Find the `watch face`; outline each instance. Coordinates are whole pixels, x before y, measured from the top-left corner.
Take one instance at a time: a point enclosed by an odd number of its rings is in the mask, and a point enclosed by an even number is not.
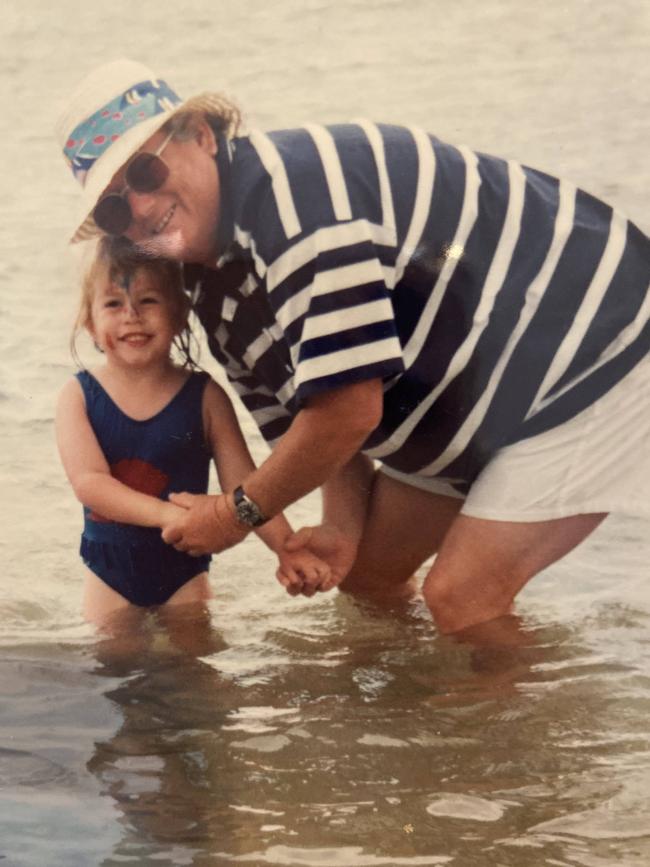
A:
[[[256,526],[261,520],[261,514],[255,505],[249,501],[243,500],[237,504],[237,513],[240,521],[250,526]]]
[[[256,527],[265,523],[265,518],[257,505],[247,497],[240,487],[234,493],[237,517],[240,522],[252,527]]]

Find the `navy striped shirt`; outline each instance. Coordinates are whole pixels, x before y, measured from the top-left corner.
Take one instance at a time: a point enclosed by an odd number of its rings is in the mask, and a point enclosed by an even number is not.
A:
[[[446,144],[417,128],[361,123],[266,132],[257,131],[221,144],[217,160],[221,179],[220,258],[215,269],[187,270],[211,349],[268,442],[273,445],[311,395],[378,376],[384,383],[384,413],[379,425],[364,445],[364,453],[399,471],[446,478],[464,492],[500,447],[559,425],[602,396],[641,360],[650,347],[650,243],[640,230],[606,204],[569,183],[519,164]]]

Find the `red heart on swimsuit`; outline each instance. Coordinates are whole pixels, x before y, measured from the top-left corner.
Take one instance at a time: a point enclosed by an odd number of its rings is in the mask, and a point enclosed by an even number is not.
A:
[[[151,464],[140,459],[123,459],[110,466],[112,476],[124,484],[138,491],[154,497],[159,497],[168,484],[169,478],[166,474]],[[95,512],[91,512],[88,517],[95,522],[110,522],[110,520]]]

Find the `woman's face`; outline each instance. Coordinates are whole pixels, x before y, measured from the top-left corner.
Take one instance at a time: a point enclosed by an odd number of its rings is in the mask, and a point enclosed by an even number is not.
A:
[[[137,193],[129,189],[126,193],[133,217],[125,236],[139,247],[154,255],[179,261],[212,264],[217,257],[216,244],[220,197],[219,177],[214,157],[217,147],[213,130],[202,121],[195,138],[185,141],[172,139],[164,149],[162,156],[169,167],[169,176],[163,186],[151,193]],[[166,133],[159,131],[144,143],[140,150],[152,152],[164,141]],[[125,188],[124,167],[113,178],[105,192],[119,192]]]

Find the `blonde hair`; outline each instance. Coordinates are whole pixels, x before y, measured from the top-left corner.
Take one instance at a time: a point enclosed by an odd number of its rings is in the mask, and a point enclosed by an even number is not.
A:
[[[164,131],[174,133],[174,137],[182,141],[195,137],[198,125],[202,121],[207,122],[212,128],[216,135],[223,135],[229,138],[236,136],[240,131],[243,123],[241,110],[235,103],[220,93],[210,93],[191,98],[186,104],[176,111],[170,119],[163,126]]]
[[[92,305],[98,288],[107,285],[128,283],[139,269],[148,271],[171,301],[173,319],[179,330],[173,342],[182,359],[183,366],[194,369],[198,366],[192,355],[193,336],[188,320],[192,304],[183,287],[182,267],[180,263],[144,254],[124,238],[101,236],[95,244],[94,254],[82,275],[80,304],[70,341],[71,353],[76,362],[82,367],[76,348],[76,340],[81,330],[90,330],[92,323]]]

